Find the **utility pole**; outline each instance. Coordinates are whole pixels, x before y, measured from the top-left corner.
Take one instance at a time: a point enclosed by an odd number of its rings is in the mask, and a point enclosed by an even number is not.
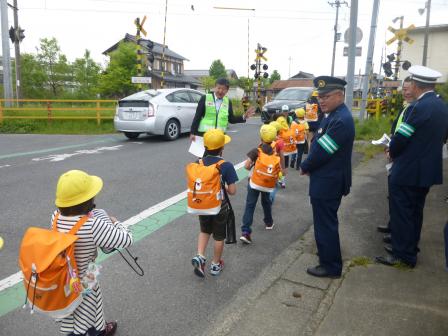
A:
[[[426,19],[425,33],[424,40],[423,54],[422,65],[425,66],[427,65],[427,54],[428,44],[429,32],[430,16],[431,4],[431,0],[427,0],[425,8],[427,12]]]
[[[20,45],[20,40],[19,38],[20,30],[18,22],[18,9],[17,0],[13,1],[14,23],[14,29],[16,36],[14,43],[15,51],[15,64],[16,86],[16,96],[17,100],[22,98],[21,89],[21,68]]]
[[[351,109],[353,104],[353,95],[354,73],[355,66],[356,46],[356,30],[357,26],[358,6],[358,0],[351,0],[350,13],[350,23],[349,32],[350,30],[349,38],[348,55],[348,59],[346,79],[347,83],[346,92],[345,104]]]
[[[332,3],[328,2],[329,5],[333,7],[334,6],[336,6],[336,16],[334,28],[334,32],[333,49],[332,59],[331,72],[331,76],[334,76],[335,52],[336,54],[336,45],[338,38],[337,30],[339,13],[339,7],[343,4],[348,5],[346,1],[342,1],[336,0],[336,1]]]
[[[13,97],[12,91],[11,76],[10,48],[9,44],[8,17],[8,7],[7,0],[0,0],[1,23],[2,45],[2,57],[3,75],[3,79],[4,99],[12,99]],[[5,102],[5,106],[9,106],[10,103]]]
[[[373,56],[376,33],[378,13],[379,9],[379,0],[374,0],[372,15],[370,32],[368,49],[367,56],[365,71],[365,75],[363,83],[362,92],[362,98],[359,116],[360,121],[364,120],[366,114],[365,107],[366,109],[368,89],[369,79],[372,70]]]

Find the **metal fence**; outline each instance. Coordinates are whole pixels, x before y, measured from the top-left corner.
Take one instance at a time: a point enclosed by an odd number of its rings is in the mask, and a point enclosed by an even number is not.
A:
[[[380,98],[376,98],[374,99],[368,99],[367,101],[366,110],[369,115],[374,115],[377,120],[381,117],[381,101],[384,100]],[[353,99],[352,113],[356,113],[357,111],[359,114],[362,99],[357,98],[359,99]]]
[[[116,110],[117,100],[74,100],[52,99],[0,99],[0,123],[4,120],[24,119],[45,120],[49,121],[54,120],[96,120],[98,125],[104,120],[112,120]]]

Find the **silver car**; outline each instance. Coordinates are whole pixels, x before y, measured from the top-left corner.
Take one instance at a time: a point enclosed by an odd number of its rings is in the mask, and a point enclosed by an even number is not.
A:
[[[130,139],[135,139],[142,133],[162,135],[168,140],[174,140],[178,138],[181,133],[190,132],[191,125],[195,114],[198,102],[203,95],[200,91],[182,88],[176,89],[169,89],[147,90],[139,92],[124,98],[119,101],[114,119],[114,125],[116,130],[124,133],[124,135]]]

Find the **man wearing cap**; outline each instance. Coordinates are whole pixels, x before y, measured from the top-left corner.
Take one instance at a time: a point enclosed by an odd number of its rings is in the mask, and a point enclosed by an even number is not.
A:
[[[312,206],[315,236],[319,257],[319,262],[317,266],[308,268],[307,272],[314,276],[335,278],[340,277],[342,269],[342,262],[338,229],[338,220],[337,213],[342,197],[348,195],[351,187],[351,158],[355,132],[354,124],[351,112],[344,103],[345,97],[344,93],[345,81],[335,77],[321,76],[314,79],[314,85],[318,91],[318,100],[320,107],[325,115],[315,135],[315,139],[312,143],[307,159],[300,165],[302,174],[310,175],[309,193]]]
[[[220,129],[226,133],[228,123],[245,123],[246,119],[254,115],[255,111],[255,107],[249,107],[246,111],[243,116],[236,116],[235,117],[230,99],[226,96],[229,89],[230,84],[228,80],[224,78],[221,78],[216,81],[214,91],[205,95],[199,100],[195,115],[191,126],[190,139],[194,141],[196,135],[201,136],[209,129]]]
[[[423,220],[423,212],[426,196],[431,186],[437,184],[442,184],[443,177],[442,158],[442,147],[447,135],[448,125],[448,108],[436,95],[434,90],[437,79],[441,77],[440,73],[429,68],[417,65],[409,68],[411,79],[410,92],[415,100],[404,113],[402,122],[391,139],[389,150],[389,156],[394,162],[391,170],[389,188],[389,194],[391,225],[392,251],[385,256],[376,257],[376,261],[383,264],[392,266],[403,262],[410,267],[415,267],[417,260],[418,247]]]

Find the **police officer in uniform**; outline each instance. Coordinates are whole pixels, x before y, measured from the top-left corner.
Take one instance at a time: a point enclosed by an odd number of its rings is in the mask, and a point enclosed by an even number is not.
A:
[[[354,123],[351,112],[344,103],[344,88],[347,82],[338,78],[326,76],[321,76],[314,79],[314,85],[318,91],[318,100],[322,111],[325,115],[312,143],[308,157],[301,165],[301,174],[310,175],[309,193],[312,206],[315,236],[319,257],[319,262],[317,266],[308,268],[307,272],[314,276],[335,278],[340,277],[342,269],[342,262],[338,229],[338,218],[337,213],[342,197],[348,195],[351,187],[351,158],[355,132]]]
[[[201,136],[209,129],[222,129],[225,133],[229,122],[230,123],[245,123],[246,119],[254,115],[255,111],[255,107],[248,107],[243,116],[236,116],[235,117],[230,99],[226,96],[230,85],[228,80],[224,78],[221,78],[216,81],[214,91],[213,93],[208,93],[199,100],[195,115],[191,127],[191,132],[190,139],[194,141],[196,135]]]
[[[418,247],[423,220],[423,212],[426,196],[431,186],[437,184],[442,184],[443,177],[442,160],[442,147],[447,135],[448,123],[448,108],[433,91],[437,80],[442,75],[438,72],[426,67],[417,65],[409,68],[412,81],[409,89],[415,101],[406,110],[401,123],[391,140],[388,154],[393,161],[390,178],[389,192],[392,250],[385,256],[376,257],[376,261],[383,264],[392,266],[402,262],[410,267],[415,267],[417,260]]]

